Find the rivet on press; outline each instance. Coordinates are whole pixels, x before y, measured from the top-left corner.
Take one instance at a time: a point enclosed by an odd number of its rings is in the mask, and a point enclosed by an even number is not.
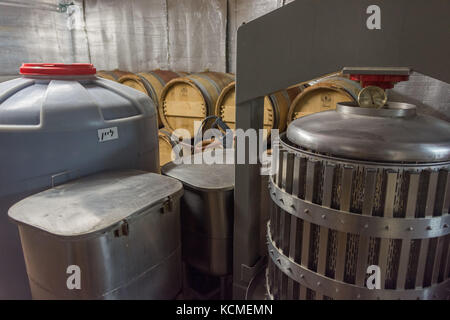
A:
[[[321,215],[322,219],[326,219],[326,215],[322,215],[322,217]]]
[[[432,231],[432,227],[431,226],[427,226],[426,230],[430,231],[431,229]]]
[[[300,279],[304,279],[304,275],[302,273],[300,276]]]
[[[413,227],[410,227],[406,230],[411,231],[415,230],[414,229]]]
[[[364,227],[366,229],[368,229],[369,225],[367,224],[365,224]]]
[[[290,273],[292,273],[292,269],[289,267],[288,266],[287,271]]]
[[[304,212],[305,214],[309,214],[309,209],[305,209]]]
[[[296,210],[295,204],[294,206],[292,203],[291,208],[294,210]]]
[[[321,281],[317,282],[317,286],[321,286],[321,282],[319,282]]]

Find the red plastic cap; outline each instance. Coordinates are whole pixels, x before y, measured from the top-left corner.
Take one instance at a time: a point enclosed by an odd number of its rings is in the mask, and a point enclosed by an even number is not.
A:
[[[20,69],[20,74],[25,75],[59,75],[64,76],[77,75],[92,75],[96,74],[96,70],[93,64],[87,64],[83,63],[73,64],[51,63],[24,63]]]
[[[356,81],[360,81],[362,86],[363,87],[372,86],[376,86],[380,87],[384,89],[392,89],[396,83],[409,80],[409,75],[380,75],[358,74],[351,74],[349,79]]]

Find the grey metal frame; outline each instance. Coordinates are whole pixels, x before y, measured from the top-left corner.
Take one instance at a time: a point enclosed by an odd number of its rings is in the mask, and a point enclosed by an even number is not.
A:
[[[347,67],[357,66],[372,67],[409,67],[423,74],[450,83],[450,20],[447,15],[450,10],[450,1],[446,0],[298,0],[240,27],[238,31],[237,50],[236,127],[244,130],[262,128],[263,118],[263,96],[307,80]],[[260,189],[254,187],[260,183],[259,166],[246,164],[235,166],[235,177],[234,264],[233,271],[234,275],[233,294],[234,299],[243,299],[250,281],[260,268],[261,261],[258,251],[258,243],[253,236],[259,233],[259,213]],[[366,12],[369,5],[378,5],[381,9],[381,30],[369,30],[366,25],[366,21],[369,16]]]

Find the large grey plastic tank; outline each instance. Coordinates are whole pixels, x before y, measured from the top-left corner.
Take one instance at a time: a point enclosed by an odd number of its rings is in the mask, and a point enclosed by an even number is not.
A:
[[[95,68],[89,64],[64,65],[60,64],[24,64],[21,69],[22,78],[0,83],[0,295],[0,299],[10,299],[31,298],[23,255],[16,226],[8,220],[7,211],[14,203],[32,194],[75,178],[101,171],[115,169],[137,169],[157,173],[159,160],[156,110],[153,103],[146,95],[126,86],[107,80],[95,77]]]

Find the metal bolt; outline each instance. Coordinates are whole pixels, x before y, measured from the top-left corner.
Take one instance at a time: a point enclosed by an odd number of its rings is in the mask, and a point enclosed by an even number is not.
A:
[[[289,266],[287,269],[289,273],[292,273],[292,270]]]
[[[345,223],[344,220],[340,220],[340,223],[343,224]]]
[[[339,292],[339,289],[337,288],[334,290],[337,292]]]
[[[309,212],[309,209],[305,209],[304,212],[306,214],[310,213]]]
[[[426,230],[432,230],[432,227],[431,226],[427,226]]]
[[[414,229],[413,227],[410,227],[406,230],[411,231],[415,230]]]
[[[321,281],[317,282],[317,286],[321,286],[321,282],[319,282]]]
[[[387,226],[389,225],[385,226],[385,230],[389,230],[389,226]]]
[[[279,258],[278,257],[277,261],[280,265],[281,263],[281,259]]]
[[[370,226],[367,224],[365,224],[364,227],[366,229]]]
[[[294,206],[292,203],[291,208],[294,210],[296,210],[295,204]]]
[[[322,215],[322,217],[321,215],[322,219],[326,219],[326,215]]]
[[[304,279],[304,275],[302,273],[300,276],[300,279]]]
[[[359,293],[357,296],[357,299],[360,299],[361,297],[361,295]]]

